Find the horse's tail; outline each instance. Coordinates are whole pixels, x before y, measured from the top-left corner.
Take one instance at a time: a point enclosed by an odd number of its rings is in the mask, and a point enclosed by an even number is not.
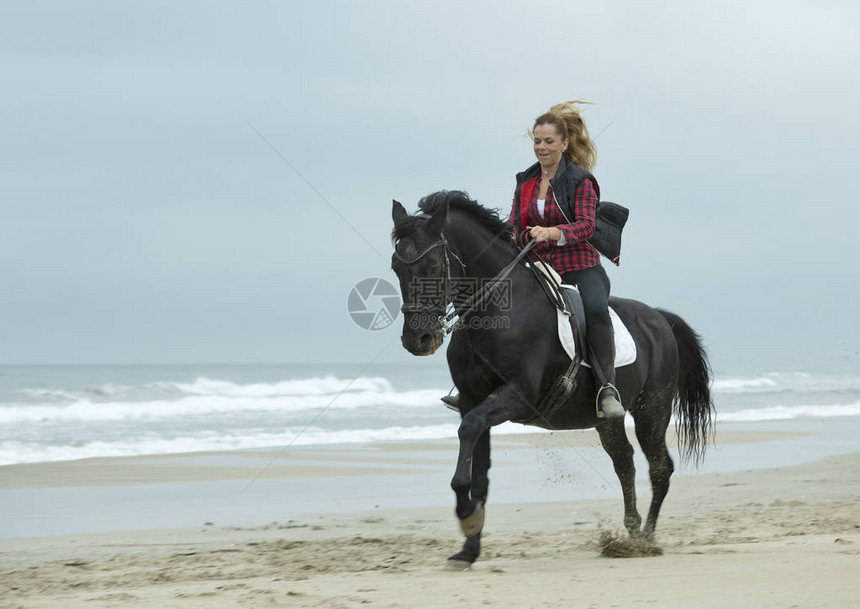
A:
[[[711,370],[700,336],[678,315],[658,309],[659,313],[669,322],[678,348],[679,360],[678,389],[674,405],[677,421],[676,425],[679,445],[684,459],[692,459],[695,464],[702,460],[709,437],[713,436],[713,420],[715,412],[710,390]]]

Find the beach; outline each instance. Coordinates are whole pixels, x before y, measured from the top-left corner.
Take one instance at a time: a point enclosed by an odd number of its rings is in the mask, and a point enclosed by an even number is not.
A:
[[[445,561],[462,543],[448,486],[456,453],[455,439],[298,447],[16,464],[0,468],[0,496],[6,509],[0,532],[0,607],[259,607],[691,607],[858,607],[860,587],[854,575],[860,560],[860,453],[856,449],[857,417],[830,420],[719,425],[709,456],[699,469],[679,464],[657,528],[657,556],[613,558],[603,555],[611,538],[623,539],[621,495],[610,464],[592,431],[496,436],[482,557],[467,571],[449,571]],[[643,516],[650,498],[645,463],[637,460],[637,491]]]
[[[860,54],[860,2],[727,3],[723,2],[110,2],[5,2],[0,27],[3,52],[0,172],[0,609],[217,608],[860,609],[860,311],[860,240],[849,235],[860,219],[855,174],[860,163]],[[599,404],[607,385],[618,393],[636,470],[619,461],[624,489],[595,429],[545,431],[512,420],[562,427],[609,422],[615,413]],[[567,304],[534,270],[543,264],[582,293]],[[616,457],[629,454],[619,421],[603,438]],[[635,423],[655,466],[656,500]],[[474,502],[464,502],[465,478],[474,464]],[[658,439],[666,426],[671,469]],[[636,531],[636,506],[649,535]]]

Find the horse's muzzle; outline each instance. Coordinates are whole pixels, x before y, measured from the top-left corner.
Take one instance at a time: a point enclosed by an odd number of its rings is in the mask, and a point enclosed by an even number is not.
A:
[[[414,355],[419,356],[426,356],[434,354],[438,348],[442,345],[444,339],[441,332],[426,332],[422,333],[412,332],[401,336],[401,341],[405,349]]]

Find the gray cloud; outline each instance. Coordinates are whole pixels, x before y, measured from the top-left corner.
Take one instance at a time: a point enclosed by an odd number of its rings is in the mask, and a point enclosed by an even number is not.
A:
[[[351,285],[368,276],[391,276],[387,264],[364,241],[388,257],[391,197],[412,207],[423,194],[442,188],[464,188],[487,205],[509,210],[514,173],[531,162],[530,144],[522,137],[534,116],[560,100],[583,96],[597,103],[586,114],[593,134],[613,123],[599,138],[598,176],[605,197],[631,206],[622,267],[610,271],[614,292],[677,311],[706,336],[719,362],[753,350],[778,354],[799,345],[822,355],[856,357],[858,248],[850,228],[859,224],[853,175],[860,156],[856,85],[860,48],[851,27],[858,17],[854,4],[613,3],[593,7],[551,2],[526,5],[427,3],[131,3],[27,3],[6,11],[0,27],[3,111],[0,153],[0,273],[3,284],[0,362],[107,362],[270,361],[367,358],[393,341],[383,358],[403,359],[394,330],[368,334],[351,323],[344,304]],[[248,119],[344,217],[349,226],[244,123]]]

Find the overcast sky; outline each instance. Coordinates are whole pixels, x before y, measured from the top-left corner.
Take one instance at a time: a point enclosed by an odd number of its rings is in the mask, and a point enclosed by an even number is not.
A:
[[[584,98],[594,102],[585,117],[598,146],[597,174],[604,197],[631,208],[620,268],[609,268],[614,293],[677,312],[704,336],[716,362],[798,353],[860,361],[860,259],[857,173],[860,166],[860,11],[856,2],[336,2],[3,2],[0,6],[0,363],[149,363],[403,360],[410,357],[399,345],[400,322],[378,333],[361,330],[346,313],[351,286],[368,277],[395,279],[389,268],[392,197],[413,209],[421,196],[439,189],[463,188],[482,203],[509,212],[515,174],[534,161],[526,131],[536,116],[562,100]]]

